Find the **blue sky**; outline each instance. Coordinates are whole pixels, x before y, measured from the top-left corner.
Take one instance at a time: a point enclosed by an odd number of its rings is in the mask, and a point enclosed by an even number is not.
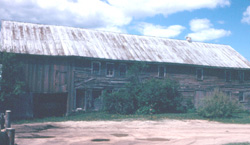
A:
[[[0,0],[0,19],[44,24],[60,25],[84,28],[95,29],[140,35],[163,37],[183,40],[186,36],[190,36],[193,41],[197,41],[209,43],[225,44],[231,46],[250,61],[250,0],[164,0],[10,0]]]

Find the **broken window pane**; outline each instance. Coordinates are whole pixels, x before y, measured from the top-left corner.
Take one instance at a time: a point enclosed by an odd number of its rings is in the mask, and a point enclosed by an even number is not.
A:
[[[107,70],[106,75],[110,77],[112,77],[114,74],[114,64],[110,63],[107,63]]]

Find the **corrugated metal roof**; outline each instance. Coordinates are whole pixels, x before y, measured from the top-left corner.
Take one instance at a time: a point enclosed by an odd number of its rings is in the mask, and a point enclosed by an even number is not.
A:
[[[1,32],[2,38],[2,46],[1,51],[28,54],[55,56],[76,56],[98,58],[104,59],[138,61],[161,62],[198,65],[220,67],[244,68],[249,69],[250,67],[250,63],[242,56],[231,47],[227,45],[212,44],[197,42],[189,42],[185,40],[177,40],[162,38],[143,36],[132,35],[101,31],[68,27],[47,25],[25,23],[9,21],[2,21],[2,28]]]

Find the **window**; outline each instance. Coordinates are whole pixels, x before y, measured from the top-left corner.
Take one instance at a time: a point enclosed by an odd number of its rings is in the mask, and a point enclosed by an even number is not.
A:
[[[165,67],[163,66],[159,66],[158,69],[158,76],[160,77],[164,77],[165,75]]]
[[[126,75],[127,70],[127,66],[124,64],[120,64],[119,70],[120,74],[121,77],[125,77]]]
[[[203,80],[203,69],[202,68],[198,68],[197,70],[196,68],[196,76],[197,80]]]
[[[240,82],[244,82],[244,72],[242,71],[238,71],[238,78]]]
[[[100,73],[100,66],[101,66],[100,62],[92,62],[92,74],[99,75]]]
[[[231,80],[231,71],[227,70],[225,72],[225,80],[226,82],[230,82]]]
[[[241,92],[239,94],[239,102],[244,102],[245,98],[244,100],[244,94],[245,93]]]
[[[244,79],[245,81],[249,81],[250,79],[250,71],[245,71],[244,74]]]
[[[114,64],[112,63],[107,63],[106,66],[107,70],[106,68],[107,72],[106,70],[106,76],[111,77],[115,76],[114,75]]]

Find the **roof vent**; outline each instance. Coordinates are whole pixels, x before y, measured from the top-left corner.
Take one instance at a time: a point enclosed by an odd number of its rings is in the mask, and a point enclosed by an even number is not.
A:
[[[192,41],[191,37],[186,37],[186,40],[191,43]]]

